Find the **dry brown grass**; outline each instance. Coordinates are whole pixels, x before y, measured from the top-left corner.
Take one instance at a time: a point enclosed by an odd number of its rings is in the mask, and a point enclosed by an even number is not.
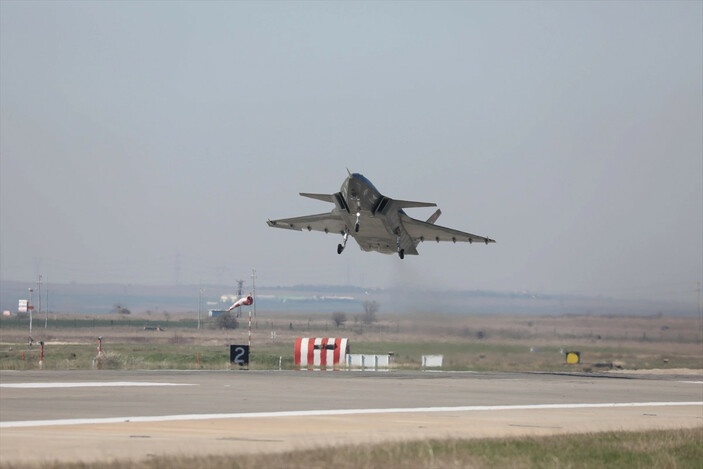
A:
[[[166,468],[243,469],[258,468],[323,469],[331,467],[342,469],[363,468],[423,468],[443,469],[492,467],[509,468],[599,468],[603,467],[644,468],[654,467],[687,469],[699,468],[703,455],[703,428],[669,431],[627,432],[542,437],[478,440],[432,440],[375,445],[331,447],[312,450],[267,454],[226,456],[154,457],[139,461],[125,460],[95,463],[69,463],[41,464],[43,468],[62,469],[69,468],[86,468],[120,469],[129,468],[158,469]],[[12,469],[19,466],[0,464],[1,468]]]

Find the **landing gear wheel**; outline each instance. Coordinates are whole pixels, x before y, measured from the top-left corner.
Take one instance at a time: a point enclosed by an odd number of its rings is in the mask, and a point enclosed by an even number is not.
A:
[[[355,226],[355,232],[358,232],[360,227],[360,225],[358,222]]]
[[[345,247],[341,244],[338,244],[337,251],[338,254],[341,254],[343,252],[344,248]]]
[[[401,249],[398,254],[399,254],[399,256],[401,260],[404,259],[404,251],[405,250]]]

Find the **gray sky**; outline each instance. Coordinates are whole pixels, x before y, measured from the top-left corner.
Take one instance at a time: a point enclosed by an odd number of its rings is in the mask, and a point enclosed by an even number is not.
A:
[[[592,294],[640,298],[668,298],[694,302],[703,267],[703,2],[327,2],[152,2],[1,2],[0,7],[0,278],[31,281],[40,272],[52,282],[148,284],[227,283],[249,276],[256,267],[260,285],[339,284]],[[270,229],[265,220],[330,211],[331,205],[297,196],[298,191],[336,193],[346,175],[346,168],[366,175],[386,196],[437,203],[443,212],[438,224],[497,239],[495,246],[423,243],[418,258],[362,253],[353,241],[341,257],[335,253],[340,236]],[[426,219],[432,209],[408,209],[409,215]]]

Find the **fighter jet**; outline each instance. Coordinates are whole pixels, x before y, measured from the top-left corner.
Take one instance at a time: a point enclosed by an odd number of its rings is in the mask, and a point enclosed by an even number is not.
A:
[[[300,231],[304,229],[339,234],[344,238],[337,248],[337,253],[341,254],[345,248],[349,235],[353,237],[363,251],[374,251],[386,254],[398,254],[401,260],[406,255],[418,255],[417,247],[420,242],[427,241],[477,242],[487,244],[496,242],[492,239],[436,225],[434,224],[441,213],[439,209],[425,221],[410,218],[403,209],[421,207],[436,207],[436,203],[417,202],[393,199],[382,195],[368,179],[359,173],[352,173],[347,170],[349,174],[343,183],[339,192],[332,194],[299,193],[303,196],[335,204],[331,212],[299,217],[266,221],[269,226]]]

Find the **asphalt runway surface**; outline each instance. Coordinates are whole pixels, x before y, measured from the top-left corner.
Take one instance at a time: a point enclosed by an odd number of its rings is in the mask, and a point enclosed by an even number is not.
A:
[[[655,429],[703,428],[703,381],[701,373],[659,376],[574,374],[371,371],[42,371],[0,372],[0,463],[16,463],[66,461],[107,461],[115,459],[138,460],[156,455],[232,454],[283,451],[346,444],[366,444],[426,438],[473,438]]]

